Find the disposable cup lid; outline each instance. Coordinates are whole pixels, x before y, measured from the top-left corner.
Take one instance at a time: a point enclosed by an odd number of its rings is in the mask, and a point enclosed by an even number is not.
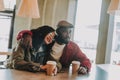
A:
[[[73,64],[80,64],[80,62],[78,61],[72,61]]]
[[[56,62],[54,61],[47,61],[47,64],[51,64],[56,65]]]

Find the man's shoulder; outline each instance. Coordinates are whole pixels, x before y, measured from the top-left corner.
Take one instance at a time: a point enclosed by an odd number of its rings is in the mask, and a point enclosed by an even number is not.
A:
[[[67,44],[77,45],[74,41],[69,41],[69,43]]]
[[[79,46],[73,41],[69,41],[68,45],[70,46],[77,47]]]

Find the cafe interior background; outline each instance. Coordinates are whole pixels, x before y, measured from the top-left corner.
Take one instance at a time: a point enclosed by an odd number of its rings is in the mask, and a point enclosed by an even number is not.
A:
[[[21,30],[28,29],[33,29],[43,25],[49,25],[56,29],[56,26],[59,20],[66,20],[74,25],[74,29],[72,32],[71,40],[78,44],[80,48],[89,58],[93,64],[108,64],[106,63],[115,64],[120,64],[120,15],[119,11],[120,7],[119,6],[120,1],[118,0],[0,0],[0,28],[1,26],[0,33],[0,62],[4,62],[9,54],[11,54],[13,48],[16,44],[16,37],[17,33]]]

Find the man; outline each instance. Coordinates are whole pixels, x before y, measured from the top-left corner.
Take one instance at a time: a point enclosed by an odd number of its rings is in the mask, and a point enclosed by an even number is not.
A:
[[[71,41],[70,40],[71,29],[73,29],[73,25],[72,24],[68,22],[63,20],[64,21],[61,21],[58,23],[56,31],[57,35],[55,39],[55,42],[52,48],[52,51],[51,51],[49,59],[51,60],[55,60],[57,63],[58,71],[60,71],[62,67],[69,67],[71,63],[71,62],[75,60],[80,62],[81,63],[80,67],[78,71],[78,74],[86,74],[90,71],[91,65],[90,61],[87,57],[80,49],[77,44]]]

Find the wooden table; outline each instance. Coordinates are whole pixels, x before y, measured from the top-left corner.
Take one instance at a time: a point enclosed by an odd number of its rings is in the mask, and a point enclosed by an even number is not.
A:
[[[76,75],[78,74],[72,75],[71,71],[71,67],[69,70],[62,73],[59,73],[55,76],[47,76],[45,73],[41,72],[37,73],[33,73],[29,72],[16,70],[10,69],[0,69],[0,80],[120,80],[120,66],[107,64],[102,64],[104,65],[94,65],[93,64],[92,69],[90,73],[86,75]]]

